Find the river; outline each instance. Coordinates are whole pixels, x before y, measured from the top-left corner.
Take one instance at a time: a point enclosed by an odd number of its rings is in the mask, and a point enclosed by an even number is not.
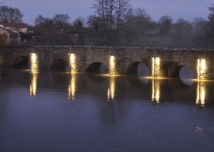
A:
[[[199,152],[203,151],[210,152],[214,150],[214,81],[199,81],[189,78],[168,78],[154,79],[140,74],[136,75],[121,75],[111,76],[104,74],[77,73],[73,74],[58,72],[45,71],[35,74],[30,74],[29,71],[10,70],[8,76],[0,78],[0,152],[112,152],[140,152],[144,151],[153,152],[189,151]]]

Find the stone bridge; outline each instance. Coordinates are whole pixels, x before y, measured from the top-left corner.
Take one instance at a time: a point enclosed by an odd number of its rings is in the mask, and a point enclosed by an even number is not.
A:
[[[5,68],[19,66],[17,65],[25,63],[31,72],[37,72],[41,70],[49,70],[58,67],[64,68],[65,71],[70,72],[94,72],[99,71],[101,64],[105,64],[108,69],[110,75],[120,74],[124,74],[137,73],[137,68],[140,63],[144,63],[148,67],[150,76],[155,77],[174,77],[179,76],[179,72],[182,67],[185,66],[189,67],[195,74],[195,78],[200,79],[214,79],[214,50],[204,49],[180,49],[158,48],[134,47],[115,47],[93,46],[25,46],[16,46],[12,47],[0,47],[0,68]]]

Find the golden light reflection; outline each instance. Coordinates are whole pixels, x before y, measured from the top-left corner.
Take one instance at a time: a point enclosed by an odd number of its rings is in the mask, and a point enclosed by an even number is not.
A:
[[[70,79],[70,83],[68,87],[68,99],[70,99],[75,100],[75,96],[76,86],[76,75],[75,74],[71,74]]]
[[[157,79],[152,79],[152,101],[159,103],[160,97],[160,81]]]
[[[71,53],[69,55],[69,60],[70,72],[72,73],[76,72],[76,59],[75,54]]]
[[[197,59],[197,67],[198,79],[201,80],[205,80],[206,78],[206,70],[207,72],[206,60],[204,59]]]
[[[31,59],[31,68],[30,69],[31,73],[37,73],[39,71],[38,64],[38,57],[36,53],[31,53],[31,57],[30,55]]]
[[[109,86],[107,94],[108,100],[109,101],[114,101],[115,95],[115,77],[114,76],[110,76],[109,79]]]
[[[109,61],[109,75],[113,75],[117,73],[116,68],[116,60],[114,56],[110,56]]]
[[[152,57],[152,77],[154,77],[155,78],[160,76],[160,58],[158,57]]]
[[[30,91],[30,97],[35,97],[36,96],[37,88],[37,84],[38,74],[36,73],[31,73],[31,78]]]
[[[199,81],[197,85],[197,95],[196,104],[199,105],[203,106],[205,104],[206,92],[206,82],[202,81]]]

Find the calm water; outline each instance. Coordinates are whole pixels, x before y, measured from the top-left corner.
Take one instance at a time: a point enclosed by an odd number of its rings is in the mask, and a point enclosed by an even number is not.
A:
[[[123,76],[123,75],[111,77],[107,75],[96,75],[81,73],[70,75],[67,73],[60,73],[42,72],[36,75],[25,71],[10,71],[8,77],[0,78],[0,152],[112,152],[139,152],[146,151],[151,152],[162,151],[171,152],[179,151],[210,152],[214,151],[214,81],[204,81],[200,82],[183,78],[171,79],[152,79],[141,75],[135,76]]]

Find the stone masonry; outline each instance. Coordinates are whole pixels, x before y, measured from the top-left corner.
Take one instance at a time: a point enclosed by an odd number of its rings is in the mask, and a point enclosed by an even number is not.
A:
[[[214,79],[214,50],[204,49],[181,49],[159,48],[137,47],[116,47],[94,46],[29,46],[14,46],[12,47],[0,47],[0,68],[9,68],[16,64],[17,59],[23,56],[30,58],[30,53],[36,53],[38,56],[39,66],[38,64],[39,70],[49,70],[54,63],[55,63],[57,59],[61,59],[65,61],[67,70],[70,71],[69,58],[69,54],[75,54],[75,68],[76,72],[86,72],[89,67],[94,63],[104,64],[109,68],[111,66],[109,62],[109,58],[114,55],[114,63],[115,65],[114,74],[136,73],[138,64],[143,62],[149,69],[150,75],[152,75],[152,70],[155,72],[157,77],[174,77],[179,75],[179,71],[182,66],[186,66],[190,68],[195,74],[196,78],[205,79]],[[200,70],[197,64],[199,59],[205,59],[206,63],[206,67],[203,71],[203,73],[199,73]],[[159,57],[160,61],[159,65],[155,64],[153,67],[152,59],[158,57]],[[155,68],[154,70],[151,68]]]

